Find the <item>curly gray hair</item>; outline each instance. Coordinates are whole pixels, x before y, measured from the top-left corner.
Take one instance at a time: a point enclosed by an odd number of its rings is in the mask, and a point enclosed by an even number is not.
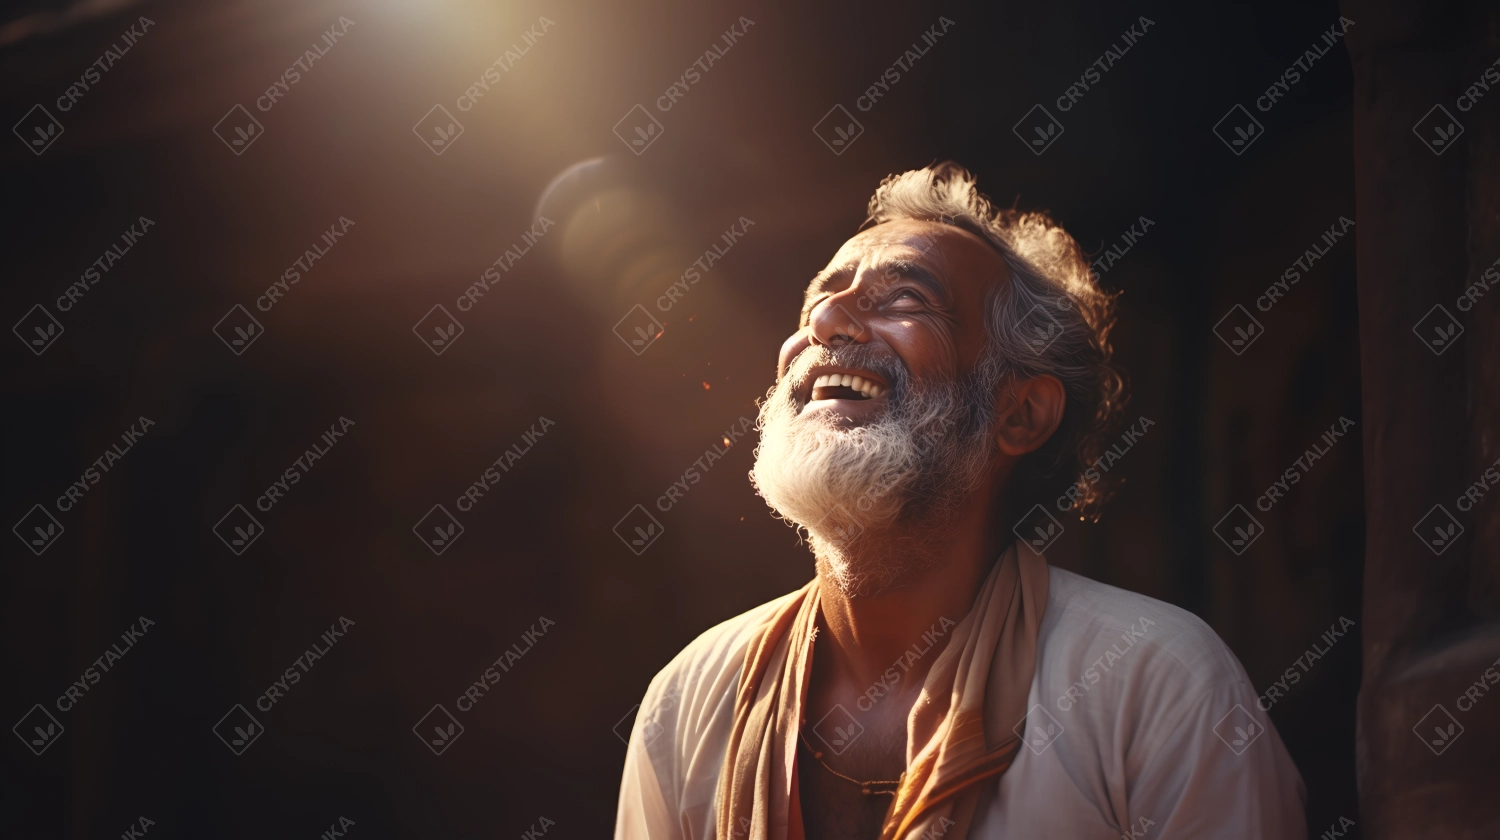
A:
[[[996,285],[987,302],[988,343],[976,373],[991,383],[1050,374],[1062,383],[1067,397],[1063,419],[1051,439],[1019,464],[1009,507],[1026,508],[1037,501],[1056,497],[1076,484],[1075,513],[1095,519],[1110,489],[1106,483],[1080,481],[1085,467],[1100,456],[1125,404],[1125,378],[1111,363],[1110,332],[1114,323],[1115,294],[1101,289],[1075,239],[1045,213],[996,208],[978,189],[974,176],[954,162],[943,163],[886,177],[870,200],[865,227],[899,219],[935,221],[969,231],[993,245],[1009,268],[1010,282]]]

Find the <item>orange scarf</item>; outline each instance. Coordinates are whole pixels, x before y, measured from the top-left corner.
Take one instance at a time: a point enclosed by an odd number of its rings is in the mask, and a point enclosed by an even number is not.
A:
[[[907,769],[884,821],[880,840],[915,840],[928,832],[945,840],[966,839],[982,791],[991,790],[1012,762],[1021,743],[1011,728],[1027,714],[1026,704],[1035,668],[1037,633],[1047,595],[1047,566],[1043,558],[1010,546],[990,571],[968,615],[952,629],[948,645],[933,665],[908,719]],[[804,840],[797,788],[796,748],[820,602],[816,577],[757,629],[748,646],[737,693],[734,725],[718,787],[718,840]]]

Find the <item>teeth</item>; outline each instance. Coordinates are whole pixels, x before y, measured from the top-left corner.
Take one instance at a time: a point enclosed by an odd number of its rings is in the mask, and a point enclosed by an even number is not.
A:
[[[829,387],[848,387],[862,394],[867,398],[875,398],[881,396],[886,390],[872,381],[857,375],[839,374],[826,374],[815,377],[812,388]]]

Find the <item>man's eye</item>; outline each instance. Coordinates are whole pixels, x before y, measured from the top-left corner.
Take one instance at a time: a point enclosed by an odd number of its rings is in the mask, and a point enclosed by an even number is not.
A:
[[[922,302],[921,296],[909,289],[901,289],[895,297],[895,300],[908,299],[918,302]]]

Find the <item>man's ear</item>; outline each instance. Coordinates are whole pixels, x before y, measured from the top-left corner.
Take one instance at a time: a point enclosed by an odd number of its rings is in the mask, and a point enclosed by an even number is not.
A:
[[[1039,449],[1054,433],[1061,421],[1066,403],[1066,394],[1062,384],[1055,376],[1043,375],[1034,378],[1013,380],[999,396],[996,436],[1000,451],[1013,459]]]

